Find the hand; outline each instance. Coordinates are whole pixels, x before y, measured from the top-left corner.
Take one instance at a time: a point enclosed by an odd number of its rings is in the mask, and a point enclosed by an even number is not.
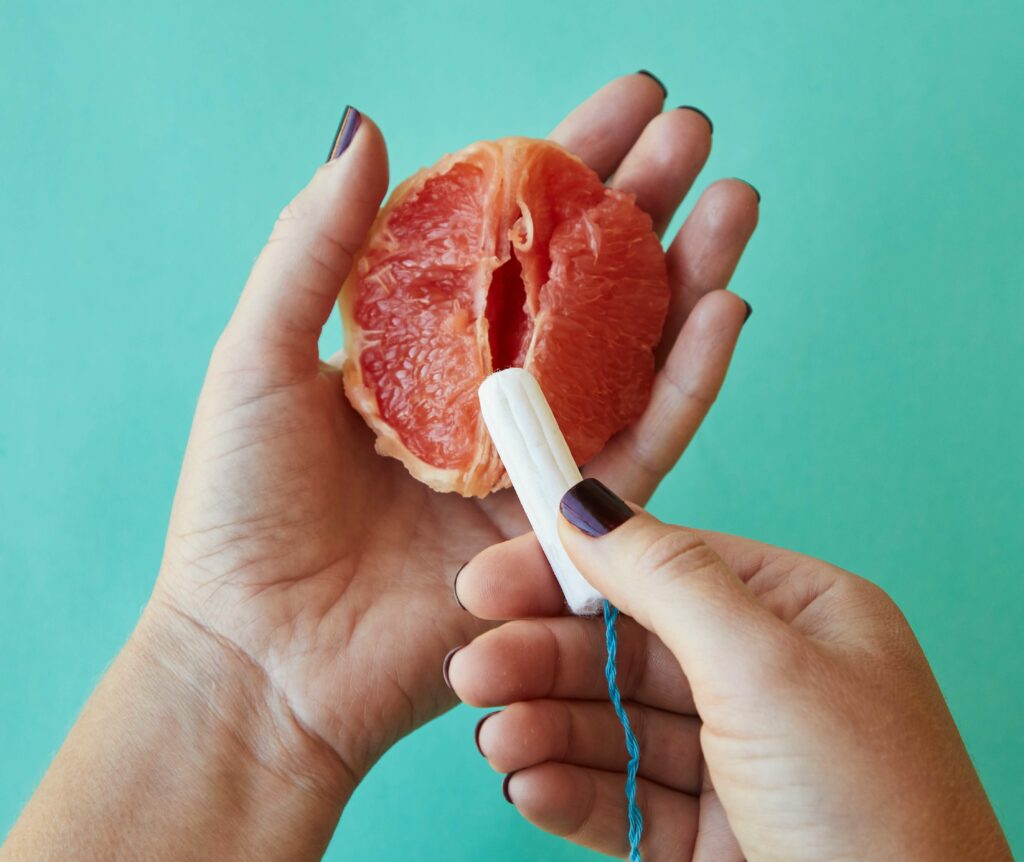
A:
[[[566,495],[562,510],[595,537],[561,519],[561,540],[583,574],[627,615],[619,620],[619,683],[641,750],[638,796],[645,819],[643,859],[730,862],[742,860],[918,860],[922,862],[1011,860],[1010,852],[926,660],[903,616],[882,589],[826,563],[747,540],[664,525],[586,480]],[[604,635],[601,621],[560,616],[557,586],[531,534],[485,550],[462,571],[456,587],[464,606],[485,620],[520,618],[479,637],[452,658],[449,673],[455,692],[474,706],[512,705],[478,725],[478,745],[494,769],[510,774],[505,791],[523,815],[542,828],[608,854],[625,856],[627,831],[623,791],[627,756],[603,677]]]
[[[388,183],[385,145],[377,127],[365,117],[346,150],[323,167],[280,217],[210,362],[184,462],[157,586],[135,633],[89,703],[1,852],[9,859],[48,858],[73,845],[83,858],[320,858],[348,795],[378,757],[397,739],[456,703],[440,672],[444,654],[488,627],[456,604],[452,583],[459,565],[494,542],[522,533],[526,525],[514,496],[502,492],[479,502],[435,493],[410,478],[398,462],[375,455],[372,435],[344,398],[339,368],[318,359],[317,339]],[[724,289],[757,220],[757,194],[743,182],[714,183],[701,197],[668,252],[673,294],[650,407],[633,426],[614,438],[588,471],[645,500],[680,454],[717,395],[748,307]],[[662,232],[709,154],[710,125],[689,109],[662,113],[663,91],[651,78],[637,74],[615,80],[577,108],[551,135],[618,187],[631,190]]]
[[[387,185],[386,148],[377,127],[365,117],[347,151],[320,169],[311,184],[285,209],[254,268],[236,311],[214,351],[195,419],[172,516],[162,571],[149,613],[186,620],[199,637],[217,641],[264,675],[268,712],[303,730],[308,750],[287,767],[332,794],[353,787],[391,743],[456,703],[439,672],[445,652],[485,630],[485,625],[456,605],[451,588],[459,566],[488,546],[527,528],[514,496],[505,492],[479,502],[433,492],[409,477],[399,462],[374,455],[372,435],[345,400],[338,369],[317,359],[317,338]],[[685,446],[717,394],[746,313],[745,304],[724,289],[758,217],[755,191],[734,179],[715,184],[705,192],[669,250],[674,295],[652,403],[634,427],[616,437],[588,471],[645,500]],[[662,89],[646,75],[632,75],[613,81],[573,112],[551,135],[618,187],[632,190],[662,231],[709,154],[711,129],[699,114],[684,109],[662,113]]]

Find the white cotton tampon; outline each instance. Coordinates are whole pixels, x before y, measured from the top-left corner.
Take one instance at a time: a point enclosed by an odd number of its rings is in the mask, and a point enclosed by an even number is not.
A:
[[[527,517],[546,556],[572,612],[579,615],[591,615],[601,611],[603,598],[583,577],[568,557],[558,537],[557,528],[560,501],[565,492],[582,478],[562,433],[539,385],[530,373],[520,368],[509,368],[490,375],[479,387],[479,398],[485,423]]]

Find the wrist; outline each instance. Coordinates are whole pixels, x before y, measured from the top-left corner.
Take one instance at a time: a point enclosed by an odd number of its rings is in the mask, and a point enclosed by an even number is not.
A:
[[[286,836],[302,836],[305,847],[292,846],[280,858],[303,858],[299,851],[318,847],[322,853],[357,782],[335,750],[299,723],[284,697],[275,689],[262,669],[234,647],[181,612],[157,599],[150,603],[119,660],[137,698],[145,695],[160,724],[165,745],[174,742],[170,759],[183,780],[194,784],[197,794],[226,798],[246,814],[249,841],[262,834],[256,846],[274,846]]]
[[[133,858],[163,860],[190,858],[320,860],[354,785],[336,754],[292,720],[287,705],[274,697],[259,669],[183,616],[156,601],[147,608],[137,628],[93,694],[43,780],[4,845],[5,859],[56,858],[69,846],[83,859]]]

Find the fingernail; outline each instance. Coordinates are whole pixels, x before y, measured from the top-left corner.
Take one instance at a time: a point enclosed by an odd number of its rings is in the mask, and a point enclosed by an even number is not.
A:
[[[749,319],[752,313],[752,307],[748,301],[744,300],[744,304],[746,308],[745,318],[744,319],[744,323]]]
[[[478,750],[481,755],[484,755],[479,740],[482,727],[487,720],[494,715],[498,714],[499,711],[494,711],[483,716],[477,723],[475,729],[475,743]]]
[[[636,73],[646,76],[655,82],[662,89],[664,98],[667,98],[668,92],[666,87],[662,81],[658,77],[648,70],[642,69]]]
[[[464,610],[468,610],[467,609],[458,596],[457,587],[458,578],[462,571],[469,563],[463,563],[457,571],[453,581],[453,592],[455,600],[459,607]]]
[[[450,650],[446,655],[443,661],[442,672],[444,681],[448,688],[453,690],[452,687],[449,676],[449,670],[451,661],[456,652],[462,649],[462,644]]]
[[[326,161],[329,162],[339,157],[350,145],[361,123],[362,118],[360,112],[352,106],[346,106],[345,110],[340,121],[330,150]]]
[[[517,772],[509,772],[504,778],[502,784],[502,792],[504,797],[509,804],[514,804],[509,791],[509,785],[512,778]]]
[[[622,524],[633,516],[633,510],[599,480],[587,477],[575,485],[565,493],[560,502],[560,510],[563,516],[578,529],[587,535],[593,537],[603,536]]]
[[[753,184],[746,180],[740,179],[740,181],[748,185],[754,192],[759,203],[761,200],[761,195],[757,188]]]
[[[687,110],[696,113],[702,117],[707,123],[712,134],[714,129],[713,123],[709,116],[702,110],[692,105],[683,105],[679,106],[678,110]]]

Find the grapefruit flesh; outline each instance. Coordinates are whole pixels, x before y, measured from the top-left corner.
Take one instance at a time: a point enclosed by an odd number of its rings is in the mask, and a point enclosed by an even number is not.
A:
[[[378,215],[340,293],[340,304],[345,333],[344,383],[348,399],[376,433],[378,452],[400,459],[414,476],[437,490],[481,497],[509,483],[480,416],[476,388],[490,372],[513,366],[523,367],[537,377],[578,463],[588,462],[610,438],[638,417],[648,402],[654,370],[653,350],[661,336],[669,299],[665,257],[649,216],[638,208],[632,195],[607,188],[587,165],[554,143],[523,137],[474,144],[420,171],[397,187]]]

